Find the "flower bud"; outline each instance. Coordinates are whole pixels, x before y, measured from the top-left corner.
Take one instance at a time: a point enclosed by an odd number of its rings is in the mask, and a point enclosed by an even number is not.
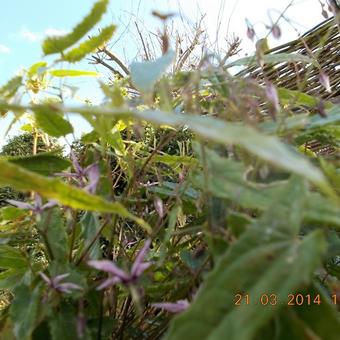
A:
[[[253,41],[253,40],[255,36],[255,31],[253,27],[248,25],[247,30],[247,36],[249,39]]]
[[[271,29],[271,33],[273,34],[274,38],[279,39],[281,36],[281,31],[280,27],[276,24],[274,24]]]
[[[328,75],[323,71],[322,70],[319,74],[319,81],[321,85],[325,88],[327,92],[331,92],[330,80]]]

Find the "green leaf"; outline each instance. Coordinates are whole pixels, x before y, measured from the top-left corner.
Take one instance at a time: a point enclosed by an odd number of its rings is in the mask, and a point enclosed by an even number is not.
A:
[[[53,209],[42,214],[42,218],[38,225],[39,230],[46,235],[46,239],[52,253],[53,259],[60,263],[64,263],[67,256],[67,237],[66,228],[61,213],[61,209]]]
[[[30,171],[38,173],[42,175],[50,175],[59,172],[63,171],[71,165],[70,161],[63,158],[59,157],[52,153],[40,153],[35,155],[22,157],[4,157],[4,159],[11,163],[15,164],[24,168]]]
[[[134,85],[141,91],[146,93],[152,91],[155,84],[171,64],[173,62],[175,55],[174,51],[169,50],[166,54],[159,58],[154,61],[136,62],[131,64],[130,68],[131,74],[131,78]]]
[[[0,159],[0,184],[12,186],[18,190],[27,191],[34,191],[47,198],[55,199],[62,204],[76,209],[80,209],[89,211],[106,212],[115,213],[125,218],[128,218],[134,221],[149,232],[150,232],[150,226],[141,219],[128,212],[128,211],[123,205],[118,202],[109,202],[98,196],[92,195],[83,190],[65,183],[57,179],[48,178],[35,173],[28,171],[23,168],[9,162]]]
[[[329,193],[333,193],[321,171],[310,163],[308,159],[298,153],[293,149],[281,142],[278,138],[261,134],[250,126],[246,126],[236,123],[226,122],[217,118],[198,116],[187,114],[180,114],[149,110],[139,111],[128,110],[124,111],[100,107],[71,109],[76,112],[83,114],[88,114],[116,116],[122,118],[134,117],[135,118],[148,121],[158,125],[167,125],[177,127],[186,126],[198,135],[203,138],[223,144],[239,144],[250,152],[271,163],[282,168],[303,176],[316,184]]]
[[[206,149],[205,152],[206,155],[205,160],[209,175],[207,183],[208,189],[214,196],[230,200],[234,203],[244,208],[258,209],[263,211],[269,209],[272,202],[285,185],[283,181],[267,184],[250,182],[245,179],[246,167],[241,163],[220,156],[212,150]],[[303,210],[304,220],[317,222],[326,225],[330,225],[340,227],[339,205],[335,202],[324,197],[317,193],[309,192],[306,198],[306,204]],[[193,183],[203,191],[206,185],[204,177],[201,171],[197,169],[192,176]],[[196,146],[196,152],[201,156],[199,149]]]
[[[321,99],[314,96],[309,95],[300,91],[287,89],[288,88],[279,88],[277,89],[280,101],[283,105],[289,104],[293,104],[294,106],[298,106],[317,107]],[[330,109],[333,105],[331,102],[325,102],[326,109]]]
[[[305,183],[296,177],[291,180],[273,203],[270,209],[239,238],[218,261],[214,269],[208,276],[197,296],[188,310],[174,319],[165,339],[187,340],[202,339],[217,340],[221,339],[236,340],[251,340],[261,328],[267,324],[280,310],[287,302],[288,294],[292,293],[311,280],[313,273],[321,263],[321,258],[326,250],[326,245],[322,231],[315,231],[302,239],[298,236],[306,194]],[[275,305],[262,306],[259,300],[262,294],[275,294],[279,302]],[[248,294],[251,300],[248,305],[244,303],[239,306],[235,305],[235,294]]]
[[[334,196],[334,191],[329,185],[323,173],[306,158],[287,145],[281,142],[278,138],[262,134],[250,126],[227,122],[217,118],[187,114],[181,114],[151,110],[137,111],[139,110],[130,110],[112,109],[108,107],[88,107],[67,109],[59,106],[59,111],[79,113],[82,115],[91,115],[101,116],[105,115],[125,119],[132,117],[141,120],[148,121],[157,125],[167,125],[175,127],[179,127],[186,126],[202,138],[226,145],[234,144],[239,145],[258,157],[284,169],[300,175],[308,179],[329,194]],[[22,111],[23,106],[0,103],[0,108],[6,108],[15,111]],[[36,106],[32,108],[36,111]]]
[[[54,70],[50,70],[49,73],[50,74],[55,77],[66,77],[70,76],[71,77],[88,76],[92,76],[97,77],[99,74],[96,72],[90,71],[74,70],[56,69]]]
[[[193,166],[197,165],[197,159],[194,158],[189,156],[182,156],[165,154],[163,155],[156,155],[152,158],[150,162],[153,163],[163,163],[168,165],[174,168],[177,166],[184,165],[189,166]]]
[[[0,247],[0,268],[3,269],[10,269],[27,268],[27,261],[22,252],[17,249],[13,247],[2,245]]]
[[[263,60],[264,64],[274,64],[283,63],[300,62],[308,64],[315,63],[315,61],[309,57],[298,53],[277,53],[275,54],[266,54],[263,56]],[[256,56],[249,56],[251,57],[247,57],[241,58],[237,60],[226,65],[224,66],[227,68],[235,66],[253,66],[258,64],[258,60],[257,60]]]
[[[117,155],[122,156],[126,154],[125,145],[121,136],[121,134],[119,130],[115,128],[114,128],[110,134],[107,134],[106,138],[105,138],[110,146],[114,149]]]
[[[90,38],[86,41],[82,43],[77,47],[72,49],[66,53],[62,56],[61,60],[67,61],[73,63],[81,60],[88,54],[93,52],[109,40],[110,40],[112,36],[116,29],[116,25],[111,25],[102,29],[98,35]]]
[[[41,69],[45,69],[47,67],[47,63],[42,61],[34,64],[29,68],[27,72],[27,76],[30,78],[37,75]]]
[[[53,340],[70,340],[79,339],[77,334],[76,327],[77,321],[75,316],[76,312],[73,307],[62,302],[62,304],[57,313],[51,318],[49,322],[50,332]],[[86,338],[83,339],[86,340]]]
[[[316,285],[313,287],[309,287],[309,289],[303,292],[306,297],[308,293],[312,298],[320,295],[321,304],[319,305],[314,303],[310,305],[304,304],[301,306],[294,308],[294,312],[304,324],[304,328],[309,330],[308,334],[315,333],[315,338],[331,340],[336,340],[339,338],[340,330],[340,319],[339,314],[335,307],[334,303],[331,302],[329,297],[322,287]]]
[[[17,339],[24,340],[31,340],[31,335],[34,330],[36,326],[37,317],[39,306],[41,302],[40,293],[40,286],[35,287],[31,292],[30,288],[24,285],[22,285],[17,287],[14,291],[14,298],[11,305],[10,310],[10,317],[14,324],[14,333]]]
[[[307,127],[311,129],[316,128],[327,125],[334,124],[334,125],[339,123],[340,119],[340,105],[334,105],[331,109],[327,110],[326,109],[327,117],[322,117],[318,115],[313,116],[310,121]]]
[[[10,206],[6,206],[0,209],[0,216],[2,221],[13,221],[25,215],[27,213],[21,209],[14,207]]]
[[[86,249],[91,243],[92,243],[95,238],[95,236],[98,232],[100,225],[98,218],[94,213],[90,212],[86,212],[82,218],[80,222],[81,224],[82,234],[82,238],[84,241],[84,245]],[[99,258],[101,254],[100,243],[98,239],[99,238],[97,238],[92,246],[90,251],[89,254],[89,259],[94,260],[100,259]]]
[[[274,183],[269,185],[261,184],[260,185],[246,180],[245,175],[246,169],[245,164],[221,157],[213,151],[205,148],[205,159],[207,170],[209,174],[208,179],[208,189],[215,197],[226,198],[245,208],[253,208],[263,210],[268,208],[279,190],[282,188],[282,183]],[[205,180],[201,170],[199,169],[194,174],[193,178],[194,184],[203,190],[205,186]],[[195,147],[196,151],[202,160],[202,156],[199,148]]]
[[[97,142],[99,140],[100,136],[97,131],[93,130],[92,131],[81,136],[81,141],[85,144],[89,144]]]
[[[13,290],[14,287],[20,283],[25,273],[27,268],[18,268],[16,269],[8,269],[1,272],[0,273],[0,289],[6,289]]]
[[[318,222],[321,226],[323,225],[328,227],[333,226],[331,227],[336,227],[337,230],[340,230],[340,217],[339,210],[340,208],[338,204],[332,200],[325,198],[318,193],[313,192],[309,194],[306,204],[305,211],[305,216],[306,220],[311,221]]]
[[[69,47],[73,45],[88,33],[100,20],[102,16],[106,11],[109,1],[110,0],[98,0],[92,8],[90,13],[74,28],[72,32],[66,35],[59,37],[49,37],[45,39],[42,46],[44,54],[47,55],[56,53],[60,53]]]
[[[303,297],[304,304],[287,306],[280,315],[275,317],[271,323],[257,335],[256,339],[261,340],[273,340],[271,339],[284,340],[288,339],[293,340],[309,339],[314,340],[324,339],[331,340],[337,340],[340,329],[340,321],[339,314],[336,310],[335,305],[331,303],[328,294],[318,285],[314,285],[297,292],[295,296],[300,293]],[[319,299],[320,304],[317,303]]]
[[[11,79],[3,86],[0,89],[0,96],[6,99],[9,99],[13,97],[16,93],[18,89],[22,84],[22,77],[20,76],[16,76]]]
[[[73,128],[70,122],[64,119],[57,110],[53,110],[51,106],[49,107],[46,106],[46,109],[37,109],[35,112],[35,119],[38,127],[48,134],[53,137],[58,137],[65,136],[68,134],[73,132]]]

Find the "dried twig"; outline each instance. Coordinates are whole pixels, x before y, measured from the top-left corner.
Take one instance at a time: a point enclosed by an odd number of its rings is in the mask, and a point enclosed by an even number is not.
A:
[[[145,58],[146,60],[150,60],[150,56],[149,55],[145,44],[144,39],[138,26],[137,22],[135,22],[135,27],[136,25],[137,31],[139,36],[144,50],[145,56]]]

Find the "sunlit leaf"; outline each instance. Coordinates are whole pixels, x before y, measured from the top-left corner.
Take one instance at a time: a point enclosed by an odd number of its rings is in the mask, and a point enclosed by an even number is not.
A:
[[[250,152],[267,161],[275,165],[290,171],[301,175],[329,191],[330,190],[321,171],[314,166],[304,157],[288,146],[282,143],[278,138],[261,134],[251,127],[234,123],[228,123],[219,119],[210,117],[198,116],[187,114],[180,114],[149,110],[141,111],[128,110],[124,111],[116,110],[112,110],[108,108],[97,107],[90,107],[88,108],[73,108],[72,112],[100,115],[104,115],[114,116],[122,118],[134,117],[141,120],[145,120],[153,123],[157,125],[167,125],[177,127],[186,126],[201,137],[213,141],[224,144],[239,144]]]
[[[134,110],[117,110],[106,107],[100,107],[72,108],[70,109],[59,106],[58,109],[65,112],[73,112],[87,115],[91,114],[100,116],[105,115],[125,119],[132,117],[141,120],[145,120],[158,125],[167,125],[175,127],[186,126],[200,137],[223,144],[238,144],[255,155],[275,165],[294,173],[299,174],[313,182],[332,195],[333,193],[321,171],[310,163],[308,159],[297,153],[295,150],[281,142],[278,138],[261,134],[252,127],[243,125],[236,123],[228,123],[222,120],[216,118],[186,114],[180,114],[167,112],[147,110],[142,111]],[[14,110],[22,110],[22,106],[0,103],[0,108],[6,108]]]
[[[98,35],[90,37],[88,40],[82,43],[78,46],[72,49],[64,54],[61,59],[73,63],[82,60],[86,55],[90,53],[95,51],[96,49],[100,47],[109,40],[110,40],[112,36],[115,31],[116,27],[115,25],[111,25],[102,29]]]
[[[49,73],[50,74],[55,77],[70,77],[89,76],[93,76],[95,77],[99,75],[97,72],[90,71],[74,70],[58,69],[54,69],[56,70],[50,70]]]
[[[38,75],[40,71],[41,70],[46,68],[47,64],[47,63],[42,61],[34,64],[28,69],[27,74],[28,77],[31,78],[34,76]]]
[[[44,40],[42,48],[45,55],[57,53],[61,53],[63,51],[67,48],[73,45],[88,33],[100,20],[102,16],[106,11],[109,1],[110,0],[98,0],[92,8],[90,13],[74,28],[72,32],[66,35],[58,37],[49,37]]]
[[[68,134],[73,132],[73,128],[70,122],[64,119],[58,111],[50,109],[47,106],[46,109],[39,109],[35,111],[35,119],[38,127],[48,134],[53,137],[58,137],[65,136]]]
[[[174,59],[175,55],[174,51],[168,51],[166,54],[159,58],[154,61],[150,61],[138,62],[132,63],[130,67],[131,74],[131,78],[133,83],[140,91],[145,92],[152,91],[155,84],[157,80],[159,80],[162,75],[168,68],[171,64]]]
[[[9,99],[14,96],[19,88],[22,84],[22,77],[20,76],[16,76],[11,79],[4,85],[0,88],[0,97],[2,97],[6,99]]]

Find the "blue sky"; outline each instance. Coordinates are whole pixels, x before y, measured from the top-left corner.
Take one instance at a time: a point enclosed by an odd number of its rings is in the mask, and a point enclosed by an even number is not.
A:
[[[216,37],[216,28],[220,30],[220,36],[217,38],[221,45],[225,44],[225,36],[234,33],[243,39],[243,54],[253,50],[253,45],[245,36],[245,17],[253,23],[260,37],[266,33],[266,26],[292,1],[284,0],[188,0],[111,0],[109,10],[103,21],[103,25],[114,22],[119,28],[115,36],[113,48],[114,52],[122,57],[128,64],[137,56],[134,20],[138,22],[142,28],[156,29],[159,22],[150,15],[153,9],[165,12],[176,12],[180,10],[185,19],[193,24],[201,14],[206,14],[204,24],[207,33],[212,42]],[[19,70],[43,59],[42,52],[40,46],[42,40],[48,34],[64,33],[72,29],[89,11],[95,0],[12,0],[2,2],[0,26],[0,85],[3,84]],[[290,22],[281,21],[283,36],[280,41],[269,41],[272,45],[291,40],[322,21],[320,4],[318,0],[296,0],[286,13]],[[80,94],[83,98],[90,97],[95,100],[100,98],[96,80],[83,78],[70,84],[84,88]],[[12,117],[7,118],[0,120],[0,146],[4,141],[4,134]],[[94,66],[82,61],[80,65],[72,66],[73,68],[93,70]],[[86,125],[79,122],[77,131],[78,135],[87,129]],[[17,129],[13,129],[12,133],[17,133]]]
[[[4,83],[7,80],[21,67],[26,67],[42,58],[42,53],[40,47],[40,43],[46,34],[50,34],[67,32],[87,14],[95,1],[91,0],[8,0],[2,4],[0,26],[0,83]],[[110,7],[102,23],[121,23],[118,35],[124,28],[125,23],[129,20],[130,14],[140,18],[147,18],[154,23],[150,13],[153,8],[164,9],[169,9],[168,1],[164,0],[152,1],[154,0],[142,1],[139,6],[139,0],[111,0]],[[130,48],[126,41],[124,43],[126,49]]]

